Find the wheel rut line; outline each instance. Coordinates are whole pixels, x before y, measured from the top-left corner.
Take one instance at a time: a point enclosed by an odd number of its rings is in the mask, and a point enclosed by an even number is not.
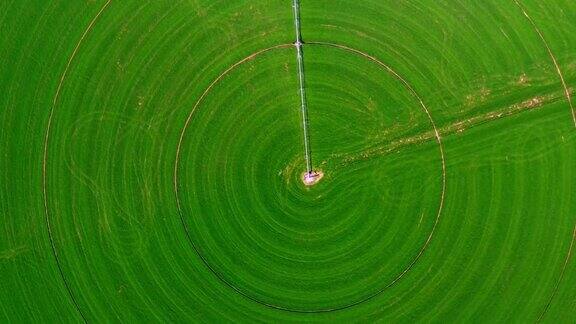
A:
[[[176,152],[173,181],[175,198],[180,220],[186,237],[192,248],[207,268],[220,282],[248,300],[272,309],[293,313],[313,314],[328,313],[345,310],[359,305],[369,301],[380,295],[399,281],[409,272],[420,259],[430,244],[440,220],[445,203],[446,191],[446,162],[444,149],[440,133],[428,108],[410,83],[408,82],[390,67],[378,59],[363,52],[340,44],[320,42],[307,42],[306,45],[321,45],[334,47],[360,55],[378,64],[403,83],[409,91],[419,102],[426,114],[434,131],[434,135],[438,144],[441,157],[442,167],[441,173],[442,177],[441,193],[438,210],[432,229],[425,242],[414,258],[403,271],[398,274],[394,279],[381,289],[365,298],[346,305],[331,308],[310,310],[290,308],[268,303],[251,296],[230,282],[211,266],[193,240],[189,229],[185,221],[181,202],[179,197],[180,193],[178,178],[180,157],[185,134],[195,112],[213,87],[234,69],[262,54],[277,49],[293,47],[295,44],[281,44],[260,50],[235,63],[229,67],[216,78],[201,95],[194,105],[187,119],[181,132]]]
[[[52,253],[58,269],[61,279],[74,306],[84,322],[89,323],[73,293],[70,285],[64,273],[56,246],[51,224],[48,199],[47,184],[47,170],[49,143],[55,109],[60,97],[61,92],[71,66],[87,36],[93,29],[99,19],[110,5],[113,0],[108,0],[101,8],[87,26],[74,48],[67,62],[64,70],[61,76],[53,99],[44,137],[42,169],[42,188],[44,208],[44,213],[45,223],[49,238]]]
[[[536,321],[538,323],[542,322],[543,319],[550,307],[559,290],[560,284],[562,283],[566,270],[571,258],[576,240],[576,226],[575,224],[573,231],[572,239],[559,277],[556,283],[553,291],[548,301],[543,310]]]
[[[564,78],[563,73],[558,63],[557,59],[543,33],[524,7],[519,0],[512,0],[520,10],[532,26],[534,30],[538,35],[547,51],[559,77],[571,111],[574,126],[576,129],[576,111],[573,105],[570,91]],[[558,280],[548,302],[545,306],[544,309],[535,322],[541,322],[548,311],[559,289],[559,287],[563,279],[567,265],[571,256],[575,240],[576,240],[576,225],[575,225],[573,234],[568,253]]]

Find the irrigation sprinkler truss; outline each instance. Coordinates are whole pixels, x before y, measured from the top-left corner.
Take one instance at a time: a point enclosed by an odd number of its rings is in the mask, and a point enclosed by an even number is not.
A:
[[[298,69],[299,87],[301,106],[302,121],[306,167],[306,177],[312,178],[315,176],[312,165],[311,149],[309,133],[309,128],[308,111],[305,87],[305,83],[303,55],[300,18],[300,9],[299,0],[293,0],[294,23],[295,27],[296,40],[294,44],[296,48]]]

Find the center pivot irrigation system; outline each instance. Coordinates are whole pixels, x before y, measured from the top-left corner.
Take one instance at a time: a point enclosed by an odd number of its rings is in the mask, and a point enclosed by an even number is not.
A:
[[[304,144],[306,169],[303,179],[304,184],[308,186],[315,184],[321,179],[323,173],[314,171],[312,164],[311,149],[309,130],[308,110],[305,86],[305,77],[303,55],[303,45],[301,33],[300,10],[299,0],[293,0],[294,22],[295,27],[296,41],[294,44],[296,48],[298,71],[300,100],[301,104],[302,123]]]
[[[576,111],[572,100],[576,93],[576,0],[441,1],[421,0],[394,7],[381,0],[341,1],[306,1],[230,0],[213,7],[210,0],[160,2],[131,0],[43,1],[4,0],[0,28],[11,31],[9,37],[0,37],[3,67],[0,87],[5,94],[0,100],[0,262],[0,322],[190,322],[375,322],[529,322],[576,323]],[[23,153],[20,143],[30,143]]]

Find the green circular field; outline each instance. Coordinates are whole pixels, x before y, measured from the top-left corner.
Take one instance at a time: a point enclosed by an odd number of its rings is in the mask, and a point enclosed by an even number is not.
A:
[[[7,0],[0,4],[0,277],[0,322],[410,322],[528,322],[573,323],[576,319],[576,81],[576,3],[567,0],[523,1],[518,0],[460,1],[301,0],[300,5],[302,44],[309,138],[304,136],[292,1],[50,1],[43,3]],[[313,185],[305,185],[307,140],[312,166],[322,177]]]

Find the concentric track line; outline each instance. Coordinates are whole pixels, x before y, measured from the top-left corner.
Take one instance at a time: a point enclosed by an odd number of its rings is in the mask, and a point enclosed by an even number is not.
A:
[[[538,35],[546,49],[555,68],[560,80],[571,111],[574,126],[576,129],[576,111],[573,105],[571,94],[563,75],[562,71],[554,54],[542,32],[532,18],[527,12],[519,0],[511,0],[515,3],[532,26],[534,30]],[[556,283],[553,291],[549,299],[542,312],[538,317],[537,322],[541,322],[549,309],[559,289],[559,287],[562,281],[568,264],[572,254],[574,244],[576,240],[576,225],[575,225],[571,242],[559,278]]]
[[[576,242],[576,224],[574,228],[571,242],[569,247],[568,252],[563,265],[559,278],[555,285],[554,289],[547,303],[542,312],[539,316],[536,322],[538,323],[541,322],[549,309],[559,289],[559,287],[564,277],[566,269],[568,265],[571,258],[575,242]]]
[[[187,119],[181,132],[177,148],[174,169],[174,192],[180,219],[187,238],[193,249],[210,272],[220,281],[225,285],[240,295],[249,300],[272,309],[294,313],[328,313],[348,309],[364,303],[376,297],[395,284],[405,276],[414,266],[420,259],[429,245],[432,239],[440,219],[444,205],[446,189],[446,165],[444,149],[440,133],[428,108],[409,82],[408,82],[390,67],[378,59],[366,53],[347,46],[333,43],[321,42],[307,42],[305,45],[328,46],[347,51],[365,58],[375,63],[402,82],[405,87],[415,96],[428,117],[433,128],[436,140],[438,144],[441,157],[442,173],[442,184],[441,195],[438,210],[434,224],[428,237],[419,252],[403,271],[398,274],[394,279],[381,289],[361,300],[339,307],[315,310],[293,309],[280,306],[264,302],[248,294],[237,287],[226,279],[209,264],[207,260],[193,241],[189,230],[186,224],[179,195],[178,173],[182,147],[185,134],[195,112],[204,99],[214,86],[233,70],[237,67],[253,59],[258,56],[273,50],[291,47],[294,44],[281,44],[257,51],[236,63],[232,65],[219,75],[204,91],[194,105]]]
[[[88,25],[81,36],[69,58],[62,74],[54,96],[46,128],[44,142],[42,168],[42,186],[45,215],[45,222],[50,242],[52,252],[58,268],[60,276],[65,286],[69,296],[78,312],[82,318],[84,322],[88,322],[79,305],[64,274],[59,257],[51,227],[47,188],[47,173],[48,149],[52,123],[56,105],[57,105],[63,85],[65,81],[71,66],[79,50],[85,39],[103,13],[109,6],[113,0],[108,0],[102,7]]]

